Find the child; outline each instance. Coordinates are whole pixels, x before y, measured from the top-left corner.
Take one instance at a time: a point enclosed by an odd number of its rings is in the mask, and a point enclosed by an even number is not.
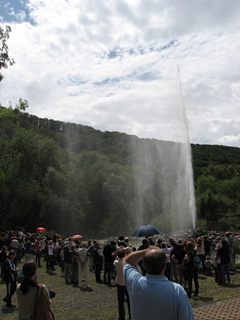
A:
[[[208,276],[211,276],[212,260],[211,261],[209,254],[208,256],[207,254],[206,259],[204,263],[205,270],[205,274]]]

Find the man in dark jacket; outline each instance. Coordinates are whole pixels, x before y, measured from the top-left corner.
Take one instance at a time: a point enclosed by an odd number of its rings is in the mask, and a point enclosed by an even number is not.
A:
[[[221,241],[222,245],[222,247],[220,247],[217,253],[217,257],[218,255],[221,259],[220,269],[221,279],[221,283],[219,284],[225,285],[226,280],[225,278],[225,274],[227,275],[227,279],[229,284],[230,284],[230,257],[229,246],[226,240],[225,239]]]
[[[3,280],[5,281],[7,289],[7,293],[3,301],[6,302],[8,308],[9,307],[14,307],[16,306],[12,305],[11,299],[16,290],[16,287],[17,273],[19,270],[19,268],[16,268],[14,263],[13,260],[15,259],[16,255],[15,251],[14,250],[10,250],[9,254],[4,263],[4,276]]]
[[[103,254],[101,250],[101,246],[99,242],[96,243],[96,248],[94,250],[94,256],[93,254],[95,269],[95,274],[96,282],[102,282],[101,277],[101,273],[103,261]]]
[[[65,282],[66,284],[70,284],[71,283],[72,275],[72,254],[70,250],[69,249],[68,245],[66,245],[63,250],[64,256],[64,264],[65,278]]]

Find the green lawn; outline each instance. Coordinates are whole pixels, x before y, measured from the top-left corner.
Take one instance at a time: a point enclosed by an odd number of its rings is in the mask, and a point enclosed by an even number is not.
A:
[[[116,288],[114,284],[110,288],[103,284],[97,284],[95,281],[94,274],[90,272],[90,283],[91,289],[88,291],[79,288],[72,285],[66,285],[64,280],[61,276],[60,268],[57,266],[54,276],[45,272],[45,261],[43,267],[38,269],[38,281],[45,284],[49,290],[55,290],[56,296],[52,301],[51,308],[55,315],[56,320],[77,320],[81,319],[88,320],[92,319],[97,320],[109,320],[118,319]],[[224,287],[219,286],[215,284],[214,277],[207,277],[200,274],[199,279],[200,288],[199,297],[190,299],[193,308],[207,303],[211,303],[234,297],[240,296],[239,290],[240,284],[240,271],[234,275],[231,275],[231,285]],[[7,309],[2,299],[5,295],[5,284],[0,284],[1,310],[0,319],[8,320],[17,319],[17,309]],[[17,305],[16,297],[16,293],[13,298],[13,303]]]

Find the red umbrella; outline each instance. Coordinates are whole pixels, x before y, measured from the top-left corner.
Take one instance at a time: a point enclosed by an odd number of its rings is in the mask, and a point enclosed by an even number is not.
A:
[[[73,240],[82,238],[82,236],[80,235],[75,235],[70,238],[73,239]]]
[[[39,227],[38,226],[37,231],[41,232],[45,232],[47,230],[43,227]]]

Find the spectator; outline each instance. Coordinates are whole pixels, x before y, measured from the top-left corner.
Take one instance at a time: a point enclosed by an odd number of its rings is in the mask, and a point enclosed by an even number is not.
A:
[[[225,277],[225,273],[227,276],[228,284],[230,284],[230,252],[228,243],[225,239],[221,241],[222,245],[222,247],[218,250],[217,255],[218,256],[220,256],[221,260],[220,268],[221,282],[218,283],[224,285],[225,285],[226,280]]]
[[[6,246],[2,246],[0,254],[0,258],[1,274],[1,282],[3,282],[4,268],[4,263],[7,257],[7,248]]]
[[[192,279],[194,279],[195,289],[195,291],[194,296],[198,296],[199,290],[198,273],[198,269],[194,264],[194,259],[197,255],[197,251],[194,247],[192,242],[190,240],[187,244],[187,251],[188,249],[187,256],[187,269],[186,269],[188,280],[188,297],[191,298],[192,290]]]
[[[101,247],[99,242],[96,243],[96,248],[94,250],[94,258],[95,274],[96,282],[102,282],[101,277],[101,273],[103,262],[103,254],[101,250]]]
[[[205,263],[204,261],[205,273],[207,276],[211,276],[212,272],[211,274],[212,264],[212,260],[211,260],[209,255],[207,255],[206,258]]]
[[[72,279],[72,254],[70,250],[68,245],[67,244],[64,248],[63,253],[64,251],[64,264],[65,278],[65,282],[66,284],[70,284]]]
[[[128,293],[126,289],[123,273],[123,259],[125,255],[126,250],[122,247],[119,247],[117,251],[117,256],[114,262],[114,264],[117,273],[115,281],[117,285],[117,292],[118,304],[119,320],[125,320],[125,313],[124,302],[125,296],[126,296],[128,308],[129,318],[131,318],[129,297]]]
[[[89,284],[89,271],[88,258],[89,254],[88,252],[86,243],[83,243],[81,248],[78,249],[78,286],[81,287],[82,285],[82,279],[84,275],[84,277],[85,282],[84,283],[86,288],[90,287]]]
[[[113,272],[113,263],[115,259],[115,257],[116,256],[112,255],[116,250],[116,243],[115,241],[111,241],[110,244],[106,244],[103,250],[104,260],[104,283],[108,285],[109,287],[111,284],[111,279]]]
[[[161,245],[162,250],[164,251],[167,256],[165,272],[165,276],[170,280],[171,276],[171,259],[170,255],[173,249],[173,247],[169,244],[165,243],[167,242],[162,242]]]
[[[38,287],[36,282],[37,268],[37,263],[33,261],[29,261],[24,264],[23,269],[22,268],[24,277],[21,283],[22,284],[18,284],[17,289],[18,311],[18,320],[33,319],[34,314],[35,310],[36,300],[36,291]],[[47,304],[50,305],[51,301],[49,295],[49,293],[45,285],[41,285],[41,290],[43,290],[43,298],[46,299]]]
[[[124,269],[124,278],[127,290],[130,298],[131,312],[131,319],[146,319],[157,320],[161,318],[165,320],[171,320],[175,319],[182,320],[193,320],[194,318],[193,312],[185,291],[180,285],[169,281],[164,275],[166,264],[166,255],[160,248],[155,247],[153,248],[134,252],[125,257],[123,261]],[[147,274],[145,277],[138,273],[134,266],[142,260]]]
[[[138,249],[138,251],[141,251],[145,249],[149,248],[150,244],[149,246],[149,240],[146,238],[142,240],[142,244]],[[141,259],[139,262],[139,266],[141,270],[143,276],[147,275],[146,274],[146,272],[143,265],[143,261]]]
[[[184,288],[186,291],[187,287],[187,277],[185,274],[185,269],[183,263],[184,258],[186,253],[184,244],[182,243],[181,242],[178,246],[179,248],[177,252],[173,255],[172,256],[172,260],[178,261],[177,262],[177,266],[178,282],[181,286],[182,285],[184,281]]]
[[[19,269],[15,267],[14,260],[16,257],[16,253],[14,250],[10,250],[9,254],[4,263],[4,276],[3,280],[5,281],[7,290],[7,294],[6,295],[4,299],[3,297],[3,301],[6,302],[7,307],[15,307],[12,303],[11,299],[16,290],[16,283],[18,275],[17,273],[19,270]]]

